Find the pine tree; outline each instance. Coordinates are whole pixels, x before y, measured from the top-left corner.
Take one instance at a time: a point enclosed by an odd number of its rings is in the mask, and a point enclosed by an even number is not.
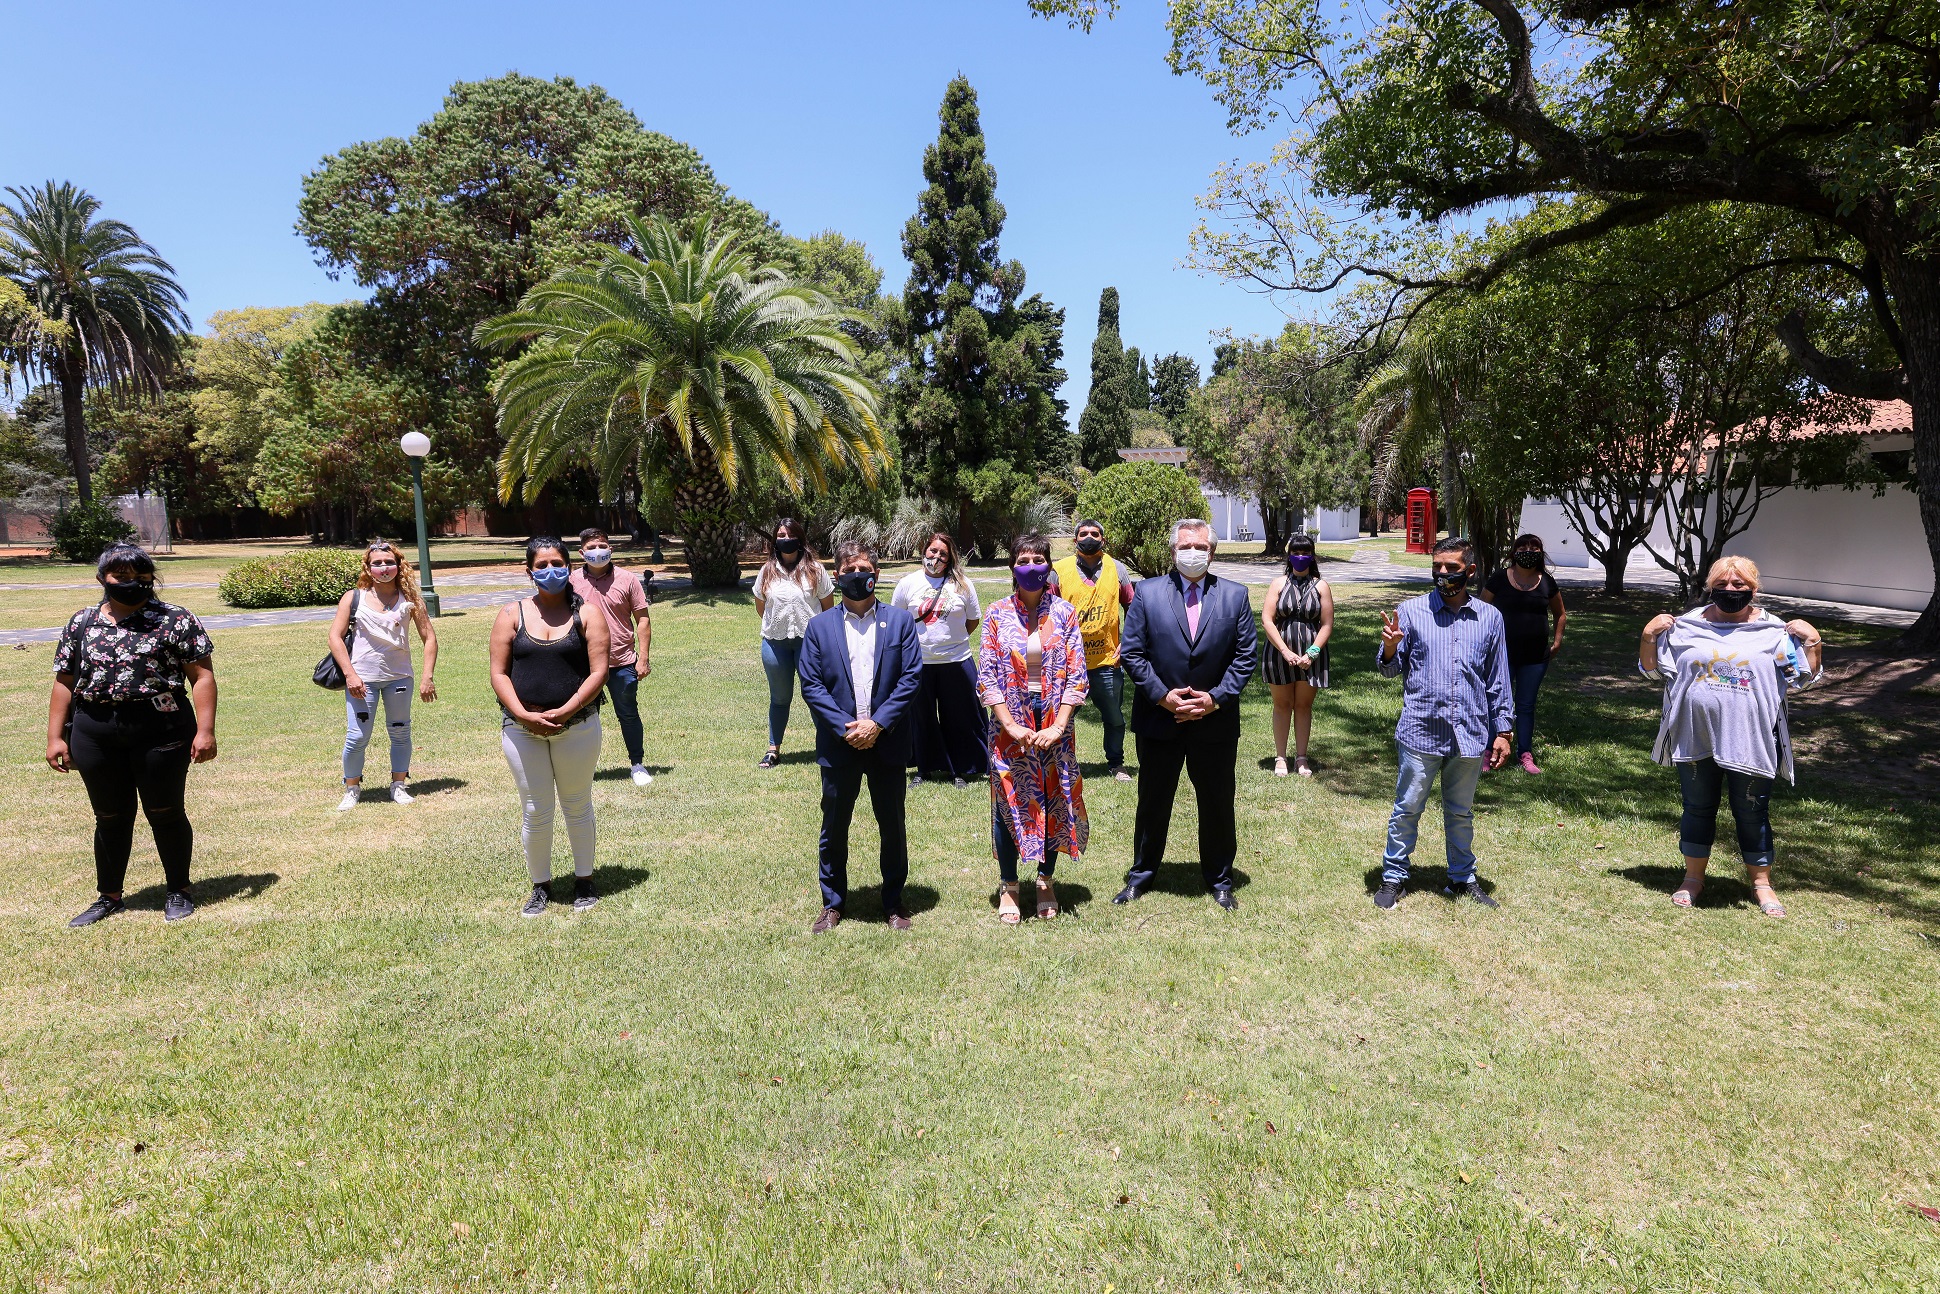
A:
[[[1200,388],[1200,374],[1196,361],[1185,355],[1176,353],[1159,358],[1152,367],[1152,407],[1164,417],[1169,424],[1175,425],[1185,415],[1190,397]]]
[[[903,250],[912,267],[892,332],[907,361],[894,389],[904,482],[956,511],[958,540],[986,548],[1005,537],[1003,520],[1036,497],[1038,471],[1068,462],[1069,440],[1056,390],[1062,382],[1062,313],[1038,295],[1020,301],[1026,275],[1020,262],[999,260],[998,240],[1006,213],[996,197],[996,174],[986,157],[975,91],[964,76],[949,82],[940,110],[941,132],[924,156],[925,187],[903,232]]]
[[[1091,353],[1091,381],[1086,406],[1081,414],[1078,433],[1082,462],[1095,472],[1118,462],[1117,451],[1131,444],[1129,388],[1137,373],[1126,374],[1126,356],[1119,330],[1119,294],[1115,287],[1106,287],[1101,294],[1096,335]]]

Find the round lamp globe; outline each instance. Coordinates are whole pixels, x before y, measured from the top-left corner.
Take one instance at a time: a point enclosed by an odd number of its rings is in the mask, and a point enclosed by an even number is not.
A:
[[[407,456],[414,458],[422,458],[429,454],[430,438],[422,432],[412,431],[402,436],[399,443],[402,450]]]

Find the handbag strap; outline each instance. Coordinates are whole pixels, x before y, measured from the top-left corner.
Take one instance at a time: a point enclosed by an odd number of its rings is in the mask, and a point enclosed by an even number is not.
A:
[[[354,588],[346,630],[344,636],[344,642],[347,649],[351,647],[356,632],[357,620],[361,599],[361,588]]]

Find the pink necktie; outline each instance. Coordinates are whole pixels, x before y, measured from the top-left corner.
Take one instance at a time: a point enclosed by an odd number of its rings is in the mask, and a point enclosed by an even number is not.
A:
[[[1188,582],[1185,598],[1187,613],[1187,623],[1189,638],[1196,640],[1199,630],[1201,603],[1199,585],[1195,582]]]

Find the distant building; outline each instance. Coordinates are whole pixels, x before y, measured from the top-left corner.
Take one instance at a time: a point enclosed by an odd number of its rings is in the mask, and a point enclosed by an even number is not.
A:
[[[1887,479],[1884,494],[1876,496],[1872,487],[1788,485],[1762,502],[1749,528],[1726,546],[1729,553],[1749,557],[1760,566],[1762,586],[1771,593],[1907,610],[1923,610],[1934,593],[1934,572],[1919,514],[1919,500],[1911,469],[1911,407],[1905,401],[1872,401],[1871,423],[1853,428],[1807,423],[1798,434],[1809,436],[1849,430],[1861,434],[1864,449]],[[1523,506],[1521,529],[1542,535],[1552,560],[1559,565],[1599,569],[1555,499],[1529,498]],[[1649,540],[1659,551],[1668,551],[1669,537],[1660,521]],[[1633,558],[1656,565],[1647,552],[1640,551]]]
[[[1258,498],[1251,495],[1230,495],[1200,478],[1200,487],[1207,501],[1213,533],[1219,542],[1256,542],[1265,539],[1265,526]],[[1358,537],[1359,511],[1356,507],[1309,511],[1295,519],[1293,530],[1307,529],[1319,540],[1329,541],[1350,540]],[[1187,467],[1191,450],[1179,447],[1118,449],[1120,459],[1132,462],[1155,462]]]

